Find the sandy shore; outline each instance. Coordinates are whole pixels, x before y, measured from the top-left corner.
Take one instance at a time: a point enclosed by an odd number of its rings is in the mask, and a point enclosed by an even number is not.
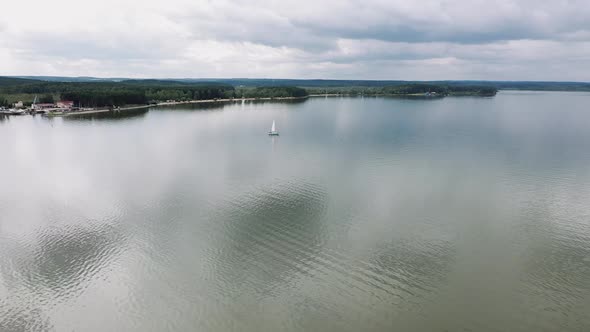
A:
[[[228,102],[254,101],[269,100],[294,100],[305,99],[309,97],[308,95],[303,97],[277,97],[271,98],[273,97],[257,98],[241,98],[219,99],[197,100],[186,101],[164,102],[158,103],[154,105],[149,106],[168,106],[172,105],[191,104],[205,103]]]
[[[332,94],[310,94],[309,97],[337,97],[348,96],[348,94],[344,94],[334,93]]]
[[[111,110],[107,109],[99,109],[95,110],[90,110],[86,111],[72,112],[61,114],[61,116],[71,116],[88,114],[101,113],[108,112]]]

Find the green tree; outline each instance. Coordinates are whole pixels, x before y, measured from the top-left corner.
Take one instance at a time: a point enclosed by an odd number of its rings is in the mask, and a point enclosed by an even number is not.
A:
[[[39,103],[51,103],[51,104],[55,102],[54,99],[53,94],[45,94],[39,99]]]
[[[7,99],[1,96],[0,97],[0,107],[8,107],[10,106]]]

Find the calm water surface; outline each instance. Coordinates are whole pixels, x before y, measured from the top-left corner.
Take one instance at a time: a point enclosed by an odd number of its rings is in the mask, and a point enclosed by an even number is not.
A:
[[[428,100],[373,98],[319,98],[296,103],[251,103],[151,109],[122,115],[73,118],[13,117],[0,120],[0,331],[550,331],[590,331],[590,107],[590,93],[504,92],[493,98],[452,98]],[[274,119],[282,135],[274,138],[265,135]]]

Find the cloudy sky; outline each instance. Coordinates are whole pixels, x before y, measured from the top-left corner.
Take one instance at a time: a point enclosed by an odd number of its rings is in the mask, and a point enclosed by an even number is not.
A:
[[[590,0],[317,0],[313,1],[235,0],[14,0],[3,3],[0,19],[0,75],[41,75],[119,77],[216,77],[382,79],[428,80],[435,79],[538,80],[559,80],[590,81]]]

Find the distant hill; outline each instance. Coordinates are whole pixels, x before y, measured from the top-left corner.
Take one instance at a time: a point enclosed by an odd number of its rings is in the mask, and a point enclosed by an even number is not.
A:
[[[485,81],[467,80],[453,81],[449,80],[443,81],[413,81],[391,80],[335,80],[313,79],[309,80],[291,79],[178,79],[178,81],[185,82],[218,82],[236,86],[254,87],[277,86],[294,86],[310,88],[320,88],[324,87],[328,88],[345,87],[382,87],[401,86],[411,84],[425,84],[444,85],[454,87],[459,87],[482,86],[491,87],[502,90],[530,90],[553,91],[590,91],[590,83],[586,82],[560,82],[518,81]]]
[[[117,82],[122,80],[126,80],[128,78],[107,78],[85,77],[74,77],[52,76],[15,76],[15,78],[29,79],[34,80],[49,82]]]
[[[500,90],[521,90],[544,91],[590,91],[590,82],[562,82],[540,81],[433,81],[432,84],[444,84],[450,86],[461,86],[470,85],[489,86],[494,87]]]
[[[450,80],[436,81],[414,81],[392,80],[337,80],[315,79],[251,79],[243,78],[221,79],[210,78],[196,79],[184,78],[186,79],[173,79],[173,81],[185,83],[220,83],[230,85],[237,87],[241,86],[248,87],[272,87],[291,86],[319,88],[324,87],[378,87],[399,86],[411,84],[429,84],[444,85],[456,87],[467,86],[487,86],[502,90],[529,90],[552,91],[590,91],[590,83],[584,82],[516,81],[506,81],[462,80],[454,81]],[[169,81],[172,79],[166,79],[158,81]]]
[[[42,81],[30,79],[26,79],[10,77],[1,77],[0,75],[0,87],[7,86],[13,86],[20,85],[38,83]]]
[[[212,83],[230,85],[237,87],[282,87],[293,86],[309,88],[363,87],[382,87],[401,86],[411,84],[430,84],[443,85],[452,87],[479,86],[491,87],[502,90],[527,90],[550,91],[590,91],[590,82],[562,82],[540,81],[496,81],[474,80],[450,80],[426,81],[380,80],[342,80],[320,79],[268,79],[246,78],[175,78],[153,79],[107,78],[85,77],[34,76],[19,76],[17,77],[0,77],[0,86],[14,84],[29,83],[37,81],[82,83],[95,82],[124,82],[132,84],[151,85],[166,85],[197,84],[208,85]]]
[[[211,81],[186,81],[178,80],[156,79],[125,79],[117,82],[124,85],[135,86],[142,86],[146,87],[155,86],[183,87],[206,86],[232,86],[232,84],[228,84],[223,82]]]

